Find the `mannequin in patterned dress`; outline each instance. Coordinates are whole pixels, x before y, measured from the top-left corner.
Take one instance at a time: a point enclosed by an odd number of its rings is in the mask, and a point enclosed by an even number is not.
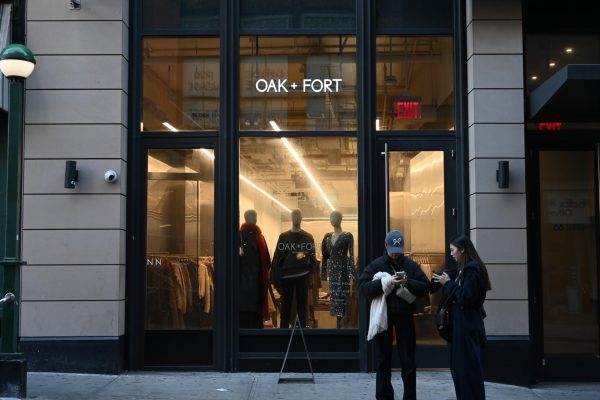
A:
[[[353,235],[349,232],[342,231],[341,223],[344,216],[338,211],[333,211],[330,215],[330,221],[335,231],[325,234],[322,243],[322,269],[321,278],[329,282],[330,306],[330,314],[337,317],[337,326],[339,329],[341,320],[346,314],[349,309],[348,299],[350,292],[350,281],[354,268]]]

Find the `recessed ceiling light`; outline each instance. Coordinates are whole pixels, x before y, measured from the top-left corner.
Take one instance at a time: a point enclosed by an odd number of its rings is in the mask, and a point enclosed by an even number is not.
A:
[[[553,67],[557,64],[554,62],[550,62],[549,65],[551,67]]]
[[[538,77],[534,75],[535,76],[531,76],[532,81],[533,80],[537,80],[538,78]]]
[[[573,51],[573,49],[571,48],[566,48],[566,53],[572,53]]]

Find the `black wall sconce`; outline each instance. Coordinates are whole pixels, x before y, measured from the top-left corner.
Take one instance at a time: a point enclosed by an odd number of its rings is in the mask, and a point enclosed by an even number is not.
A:
[[[499,161],[498,164],[498,168],[496,171],[496,180],[498,183],[498,187],[501,188],[509,188],[509,161]]]
[[[78,171],[76,168],[76,161],[70,160],[66,161],[65,169],[64,188],[68,188],[70,189],[75,188],[75,184],[77,183],[78,179]]]

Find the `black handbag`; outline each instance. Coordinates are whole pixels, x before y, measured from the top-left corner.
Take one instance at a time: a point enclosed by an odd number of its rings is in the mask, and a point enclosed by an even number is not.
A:
[[[441,303],[437,310],[435,318],[436,322],[436,327],[440,336],[449,343],[452,337],[453,323],[452,309],[454,302],[454,290],[450,295],[444,298]]]

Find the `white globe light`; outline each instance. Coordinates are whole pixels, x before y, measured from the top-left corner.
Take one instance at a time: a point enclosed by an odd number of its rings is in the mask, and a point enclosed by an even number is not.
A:
[[[17,77],[26,78],[30,76],[34,69],[35,66],[36,65],[28,61],[22,60],[14,60],[7,59],[3,60],[0,60],[0,72],[7,77]]]

